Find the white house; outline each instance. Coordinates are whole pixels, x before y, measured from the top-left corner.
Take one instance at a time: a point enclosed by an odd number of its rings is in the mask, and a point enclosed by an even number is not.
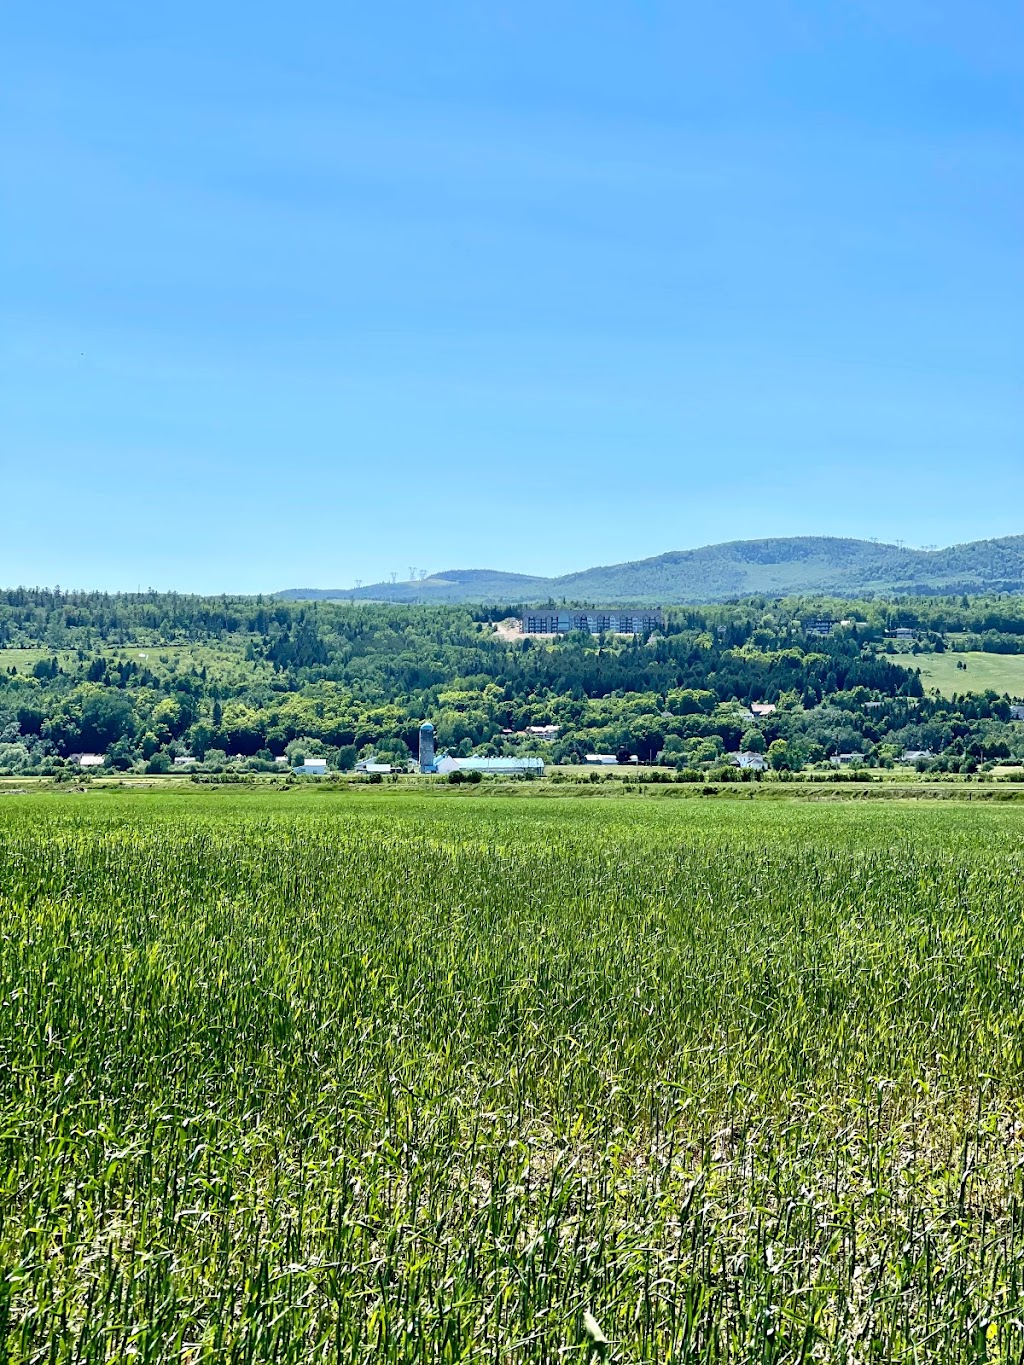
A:
[[[193,765],[199,761],[193,756],[187,755],[174,756],[173,763],[175,767],[183,767]]]
[[[104,766],[104,755],[93,753],[76,753],[69,756],[68,761],[82,768],[98,768]]]
[[[929,761],[934,757],[932,750],[905,750],[899,761],[905,763],[915,763],[922,760]]]
[[[1010,710],[1010,718],[1013,720],[1024,720],[1024,705],[1011,705]]]
[[[728,756],[728,761],[741,769],[747,770],[762,771],[766,770],[769,765],[763,755],[753,751],[742,751]]]

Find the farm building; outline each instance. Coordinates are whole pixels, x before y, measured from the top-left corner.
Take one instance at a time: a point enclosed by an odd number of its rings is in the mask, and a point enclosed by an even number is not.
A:
[[[432,723],[424,720],[419,729],[418,744],[418,765],[421,773],[435,773],[437,769],[435,750],[435,732]]]
[[[103,755],[94,753],[77,753],[69,756],[68,761],[82,768],[95,768],[102,767],[105,761]]]
[[[439,774],[446,774],[457,771],[478,772],[484,775],[533,776],[544,776],[544,761],[539,757],[526,755],[513,757],[477,757],[457,758],[446,755],[437,761],[436,770]]]
[[[612,608],[597,609],[537,608],[524,613],[520,621],[520,631],[527,635],[555,635],[577,630],[592,633],[643,634],[664,625],[663,612],[652,609]]]
[[[619,761],[616,755],[612,754],[607,754],[596,753],[584,755],[584,763],[596,766],[617,766]]]
[[[365,759],[357,762],[355,770],[360,773],[387,775],[392,772],[392,765],[387,763],[377,762],[370,759]]]
[[[754,717],[766,717],[776,714],[777,708],[775,704],[759,702],[751,703],[750,710]]]
[[[328,774],[327,758],[317,757],[306,758],[301,765],[292,770],[299,775],[316,776],[322,776]]]

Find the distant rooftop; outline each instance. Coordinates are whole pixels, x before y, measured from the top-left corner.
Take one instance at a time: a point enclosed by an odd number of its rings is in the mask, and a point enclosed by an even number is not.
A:
[[[459,770],[499,773],[510,773],[526,771],[544,772],[544,760],[538,756],[525,755],[518,757],[458,757],[446,756],[438,761],[438,770],[442,773]]]

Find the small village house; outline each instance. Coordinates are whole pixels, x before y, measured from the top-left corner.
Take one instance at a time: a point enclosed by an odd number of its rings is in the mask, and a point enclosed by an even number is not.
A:
[[[753,751],[742,751],[727,756],[729,763],[743,770],[764,771],[769,767],[768,763],[763,755]]]

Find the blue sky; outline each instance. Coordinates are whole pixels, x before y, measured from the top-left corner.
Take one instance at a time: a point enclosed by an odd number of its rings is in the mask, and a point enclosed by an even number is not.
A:
[[[790,534],[849,534],[937,544],[1024,531],[1024,14],[1015,0],[735,0],[729,5],[674,3],[298,3],[46,4],[7,7],[0,35],[0,491],[0,582],[250,591],[369,582],[409,568],[492,567],[550,574],[727,539]]]

